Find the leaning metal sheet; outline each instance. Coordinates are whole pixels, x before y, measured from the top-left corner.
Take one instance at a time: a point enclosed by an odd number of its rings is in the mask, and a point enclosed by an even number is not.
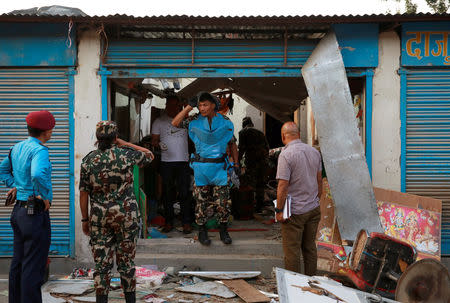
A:
[[[302,74],[310,97],[317,128],[321,150],[331,191],[336,207],[336,215],[341,235],[343,239],[353,240],[361,229],[365,229],[369,232],[383,232],[377,210],[377,206],[361,140],[358,134],[357,124],[343,61],[335,34],[330,31],[317,46],[302,69]]]

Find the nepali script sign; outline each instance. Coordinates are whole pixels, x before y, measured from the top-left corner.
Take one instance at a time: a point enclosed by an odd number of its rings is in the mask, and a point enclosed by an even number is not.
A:
[[[450,66],[450,51],[449,46],[450,26],[450,22],[434,22],[428,23],[420,22],[418,23],[406,23],[402,24],[402,57],[401,61],[403,66]]]

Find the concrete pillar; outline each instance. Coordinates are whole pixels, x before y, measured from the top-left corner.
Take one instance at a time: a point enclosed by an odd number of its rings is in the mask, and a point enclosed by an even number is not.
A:
[[[94,29],[79,32],[78,63],[77,75],[75,75],[75,97],[74,108],[75,130],[75,253],[77,261],[85,263],[92,261],[91,253],[87,238],[82,232],[81,219],[81,214],[79,204],[79,183],[80,165],[84,156],[94,149],[95,137],[95,125],[101,118],[101,83],[100,78],[97,74],[100,62],[100,38]]]
[[[373,186],[399,191],[401,188],[401,170],[400,166],[401,146],[400,128],[401,124],[400,117],[400,77],[397,72],[399,68],[401,51],[400,39],[395,31],[380,33],[379,38],[379,65],[375,72],[373,82],[373,111],[372,146],[373,158],[372,162],[373,168]]]

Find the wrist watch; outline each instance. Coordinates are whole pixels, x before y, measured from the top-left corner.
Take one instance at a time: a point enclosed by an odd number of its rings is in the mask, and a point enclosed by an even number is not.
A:
[[[275,207],[275,213],[279,213],[283,212],[283,209],[278,209],[280,208]]]
[[[85,218],[81,219],[81,222],[88,222],[89,220],[89,218]]]

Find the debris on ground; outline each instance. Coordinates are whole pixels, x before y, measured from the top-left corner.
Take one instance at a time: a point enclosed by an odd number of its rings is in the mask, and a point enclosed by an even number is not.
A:
[[[193,276],[207,278],[212,279],[225,280],[249,278],[254,278],[260,275],[262,273],[259,271],[245,271],[241,272],[223,271],[180,271],[179,274],[181,276]]]
[[[255,288],[242,279],[237,279],[235,280],[224,280],[222,281],[226,286],[247,303],[268,302],[271,300],[269,298],[260,292]]]
[[[344,286],[340,283],[325,277],[312,277],[293,272],[279,268],[276,268],[278,294],[281,302],[309,302],[320,303],[335,302],[339,303],[343,302],[350,303],[364,303],[369,302],[392,303],[396,301],[381,297],[381,296],[364,292]]]
[[[92,268],[78,267],[80,268],[75,268],[69,276],[67,276],[67,279],[83,279],[83,278],[92,280],[93,278],[93,274],[94,270]]]
[[[158,286],[162,284],[167,275],[165,272],[160,272],[156,270],[146,269],[148,268],[136,266],[136,279],[138,284],[144,284],[150,288]]]
[[[220,296],[218,297],[227,298],[232,298],[236,296],[233,292],[228,289],[225,285],[216,282],[210,281],[206,282],[201,282],[196,284],[184,286],[176,288],[176,290],[183,292],[202,294]]]

